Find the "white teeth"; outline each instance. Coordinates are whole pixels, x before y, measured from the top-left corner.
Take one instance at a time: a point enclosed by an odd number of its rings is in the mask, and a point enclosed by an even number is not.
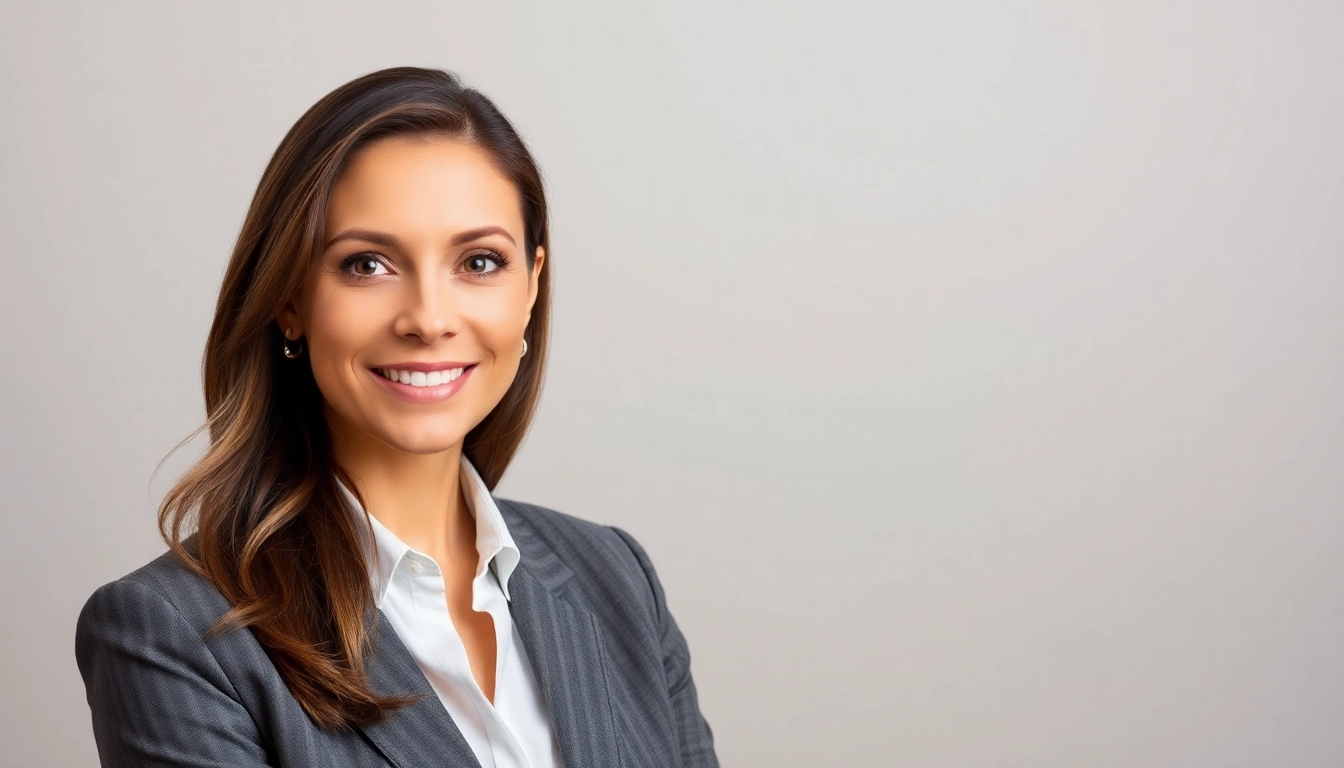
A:
[[[386,378],[416,387],[428,387],[437,386],[455,380],[464,372],[465,368],[428,372],[388,369],[377,369],[379,373]]]

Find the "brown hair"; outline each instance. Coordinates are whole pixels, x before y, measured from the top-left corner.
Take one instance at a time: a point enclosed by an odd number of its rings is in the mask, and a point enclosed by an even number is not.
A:
[[[348,160],[366,143],[395,134],[440,136],[471,143],[486,152],[517,188],[522,208],[527,269],[534,270],[536,247],[549,249],[547,211],[541,176],[525,143],[487,96],[461,85],[454,73],[399,66],[368,74],[335,89],[306,111],[285,136],[263,173],[226,269],[204,355],[202,371],[207,422],[182,443],[208,427],[211,443],[205,455],[168,492],[159,510],[159,530],[173,552],[220,591],[233,606],[212,631],[251,628],[300,705],[320,727],[338,729],[374,723],[413,698],[378,696],[371,690],[364,666],[376,613],[359,536],[365,535],[346,507],[335,480],[337,476],[357,495],[355,484],[333,458],[319,391],[306,357],[290,362],[281,353],[283,338],[275,318],[300,287],[320,249],[330,192]],[[547,344],[551,268],[548,258],[525,335],[529,351],[500,403],[464,438],[463,451],[492,491],[520,444],[540,396]],[[196,534],[183,540],[183,527],[194,515]]]

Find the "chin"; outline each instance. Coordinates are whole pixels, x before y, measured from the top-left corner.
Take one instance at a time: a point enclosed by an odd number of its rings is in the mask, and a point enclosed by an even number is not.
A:
[[[405,453],[425,455],[443,452],[458,444],[465,438],[466,432],[449,429],[438,430],[416,429],[386,431],[380,438],[384,443]]]

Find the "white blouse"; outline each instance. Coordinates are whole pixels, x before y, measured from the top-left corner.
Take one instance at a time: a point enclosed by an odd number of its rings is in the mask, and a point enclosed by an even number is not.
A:
[[[494,705],[488,700],[472,675],[466,651],[447,608],[444,582],[438,564],[429,556],[410,548],[371,515],[375,547],[365,549],[370,561],[370,579],[378,608],[384,613],[465,738],[483,768],[561,768],[559,749],[542,696],[521,640],[509,612],[508,581],[521,556],[486,485],[464,454],[459,475],[467,505],[475,519],[478,563],[472,586],[472,608],[491,614],[496,634],[496,665]],[[364,511],[353,494],[337,479],[352,511],[362,519]]]

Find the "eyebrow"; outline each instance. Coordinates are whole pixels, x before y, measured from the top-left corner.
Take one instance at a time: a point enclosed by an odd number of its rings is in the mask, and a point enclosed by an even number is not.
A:
[[[360,240],[388,247],[403,249],[401,241],[394,235],[378,231],[358,228],[351,228],[335,236],[324,245],[324,251],[340,241],[349,240]],[[503,227],[491,225],[464,231],[454,236],[449,243],[450,247],[473,241],[490,235],[497,234],[503,236],[516,246],[516,241]]]

